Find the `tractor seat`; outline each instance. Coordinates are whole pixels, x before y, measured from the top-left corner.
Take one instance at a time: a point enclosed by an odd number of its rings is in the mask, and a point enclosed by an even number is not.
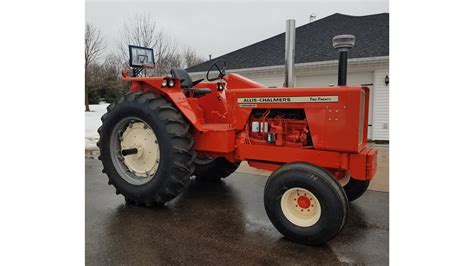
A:
[[[207,94],[212,92],[211,89],[207,88],[192,88],[193,84],[192,80],[189,75],[184,69],[174,68],[172,70],[171,68],[171,73],[172,77],[177,78],[180,80],[180,84],[183,89],[184,89],[186,97],[187,96],[188,96],[192,93],[193,96],[199,97]]]
[[[172,77],[177,78],[180,80],[181,87],[187,89],[191,88],[192,86],[192,80],[189,75],[184,69],[174,68],[172,70],[171,68],[171,73]]]

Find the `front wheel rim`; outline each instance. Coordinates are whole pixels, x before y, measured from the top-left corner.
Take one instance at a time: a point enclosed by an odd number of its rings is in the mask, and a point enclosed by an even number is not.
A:
[[[303,188],[297,187],[286,190],[281,199],[281,208],[284,215],[290,222],[298,226],[303,227],[309,227],[317,223],[321,216],[321,206],[319,201],[315,195],[308,190]]]

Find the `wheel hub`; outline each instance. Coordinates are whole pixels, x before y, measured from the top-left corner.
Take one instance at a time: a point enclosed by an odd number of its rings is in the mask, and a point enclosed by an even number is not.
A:
[[[297,200],[299,207],[305,209],[309,208],[311,204],[309,198],[305,196],[299,196]]]
[[[287,190],[283,195],[281,199],[281,205],[282,211],[285,216],[289,221],[298,226],[304,227],[308,227],[313,225],[317,223],[320,218],[321,214],[321,206],[318,200],[315,195],[308,190],[303,188],[295,187]]]
[[[149,177],[154,175],[158,168],[160,156],[160,152],[157,139],[152,129],[146,124],[142,122],[131,122],[121,136],[120,148],[121,146],[122,151],[128,151],[132,150],[133,152],[121,157],[121,158],[126,166],[134,175],[142,177]]]

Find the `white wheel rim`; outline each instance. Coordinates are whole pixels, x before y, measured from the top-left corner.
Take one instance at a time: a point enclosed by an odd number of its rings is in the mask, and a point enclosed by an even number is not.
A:
[[[289,221],[298,226],[303,227],[309,227],[317,223],[320,218],[321,214],[321,206],[319,200],[315,197],[313,193],[303,188],[295,187],[287,190],[283,195],[281,199],[281,208],[284,215]]]
[[[134,175],[142,177],[152,177],[156,172],[158,168],[160,157],[160,151],[157,139],[153,131],[149,126],[142,122],[137,122],[129,124],[129,125],[122,135],[120,145],[122,150],[135,148],[139,151],[135,154],[131,154],[123,157],[123,162]]]

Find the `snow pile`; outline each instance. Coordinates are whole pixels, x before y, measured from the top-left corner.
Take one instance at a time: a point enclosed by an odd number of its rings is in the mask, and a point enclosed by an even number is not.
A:
[[[109,104],[107,103],[103,103],[95,105],[90,105],[90,112],[85,112],[85,149],[88,150],[93,149],[97,149],[96,144],[99,138],[99,133],[98,135],[97,129],[102,125],[101,119],[102,115],[106,113],[106,109]]]

